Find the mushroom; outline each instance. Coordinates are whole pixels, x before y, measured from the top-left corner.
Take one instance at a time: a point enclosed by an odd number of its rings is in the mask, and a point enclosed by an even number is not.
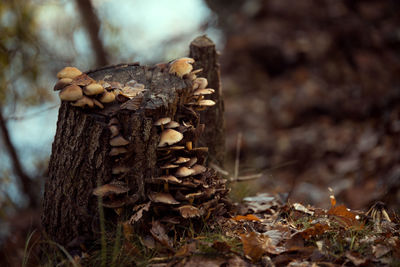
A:
[[[182,167],[178,168],[178,169],[175,174],[176,177],[186,177],[192,175],[194,172],[195,171],[191,169],[186,167]]]
[[[153,125],[158,126],[166,125],[167,124],[171,122],[171,118],[167,117],[162,118],[158,119],[156,122],[155,121]]]
[[[114,101],[115,99],[115,95],[111,92],[105,91],[102,95],[99,100],[103,103],[109,103]]]
[[[197,164],[195,165],[190,169],[194,170],[193,174],[191,175],[196,175],[204,172],[208,169],[207,168],[201,165]]]
[[[182,183],[182,181],[178,179],[174,176],[170,175],[165,175],[167,176],[163,176],[155,178],[146,179],[145,181],[148,183],[157,183],[155,184],[163,183],[167,182],[173,184],[178,184]]]
[[[102,109],[104,108],[104,105],[96,99],[94,98],[92,99],[95,105]]]
[[[193,94],[194,96],[205,95],[212,94],[216,91],[215,90],[210,88],[205,88],[207,89],[200,89],[196,90]]]
[[[129,168],[124,166],[116,166],[112,168],[112,174],[116,175],[128,172],[129,170]]]
[[[93,83],[96,83],[96,81],[87,75],[88,74],[83,73],[82,74],[74,78],[73,79],[72,83],[79,86],[86,86]]]
[[[185,163],[191,160],[189,159],[191,158],[180,157],[173,163],[178,164],[180,164]]]
[[[59,80],[55,85],[53,89],[55,90],[53,91],[57,91],[62,89],[67,86],[71,84],[73,80],[70,78],[63,78]]]
[[[176,168],[180,167],[177,165],[171,164],[167,164],[160,167],[162,169],[168,169]]]
[[[156,192],[150,192],[148,195],[150,200],[153,202],[155,202],[167,204],[178,204],[181,202],[179,202],[173,198],[173,196],[168,193]]]
[[[194,157],[190,158],[190,159],[185,165],[185,166],[190,167],[191,167],[196,163],[197,163],[198,160],[197,157]]]
[[[172,62],[169,67],[169,73],[174,74],[181,78],[185,75],[190,73],[192,71],[193,67],[191,64],[195,63],[194,59],[185,57],[183,58],[177,59]]]
[[[84,96],[82,98],[70,104],[73,106],[82,107],[83,107],[87,106],[91,108],[95,107],[94,106],[94,102],[91,98]]]
[[[113,147],[110,152],[109,155],[112,156],[116,156],[122,154],[124,154],[128,152],[127,148],[123,147]]]
[[[105,89],[104,89],[102,85],[97,83],[93,83],[88,85],[83,88],[83,92],[87,95],[95,95],[103,93]]]
[[[191,87],[195,90],[199,89],[203,89],[207,87],[208,83],[207,79],[202,77],[198,78],[196,78],[193,83],[193,87]]]
[[[208,99],[204,100],[200,100],[198,104],[200,106],[214,106],[216,104],[213,100],[209,100]]]
[[[59,94],[60,99],[64,101],[75,101],[80,99],[84,96],[80,87],[76,85],[69,85],[62,89]]]
[[[201,214],[200,210],[197,208],[191,205],[184,205],[182,206],[177,208],[180,213],[181,214],[183,218],[187,219],[188,218],[199,217]]]
[[[111,133],[111,138],[112,138],[118,135],[119,133],[119,128],[117,126],[113,124],[114,125],[111,125],[108,127]]]
[[[106,184],[98,187],[93,190],[93,195],[101,197],[106,197],[112,195],[116,195],[126,193],[129,191],[129,188],[123,185],[119,184],[113,184],[109,183],[111,184]]]
[[[66,67],[57,73],[57,78],[61,79],[64,78],[69,78],[73,79],[78,76],[82,74],[82,72],[78,69],[74,67]]]
[[[165,129],[161,134],[160,143],[159,141],[158,147],[164,147],[168,145],[172,145],[176,143],[177,143],[183,139],[183,134],[179,132],[172,129]]]
[[[166,130],[167,129],[176,128],[180,126],[181,125],[177,122],[175,121],[171,121],[165,125]]]
[[[111,146],[124,146],[129,144],[129,141],[124,138],[120,135],[118,136],[117,136],[111,139],[109,143],[110,143]]]

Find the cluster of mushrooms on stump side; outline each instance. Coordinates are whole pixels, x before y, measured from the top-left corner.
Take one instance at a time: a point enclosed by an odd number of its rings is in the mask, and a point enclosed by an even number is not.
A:
[[[98,202],[100,198],[107,220],[122,223],[125,232],[140,232],[149,234],[157,241],[166,246],[174,246],[170,241],[166,242],[163,238],[168,235],[173,236],[186,227],[194,227],[226,213],[227,195],[226,180],[222,179],[215,171],[206,166],[208,147],[198,146],[198,140],[207,125],[200,123],[200,111],[213,107],[216,103],[208,98],[216,91],[208,86],[207,78],[200,77],[202,69],[193,69],[194,58],[181,58],[171,62],[148,67],[137,64],[123,64],[84,73],[75,68],[67,67],[60,71],[57,76],[59,80],[54,89],[59,91],[59,95],[62,102],[52,154],[49,165],[49,177],[45,185],[43,223],[44,229],[50,238],[64,245],[76,242],[77,238],[95,236],[99,228],[99,217]],[[160,238],[160,231],[165,234]]]

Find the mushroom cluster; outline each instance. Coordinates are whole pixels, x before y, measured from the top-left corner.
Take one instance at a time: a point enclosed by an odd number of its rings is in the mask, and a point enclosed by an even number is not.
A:
[[[207,88],[208,82],[206,78],[196,77],[201,70],[193,70],[194,59],[188,58],[180,58],[168,64],[168,72],[188,81],[188,87],[183,90],[180,103],[172,116],[157,118],[153,118],[153,124],[159,135],[159,140],[157,146],[157,163],[155,167],[156,177],[147,177],[144,182],[147,199],[146,203],[138,202],[138,197],[128,187],[125,183],[120,182],[130,170],[129,166],[121,164],[131,149],[130,142],[122,136],[120,123],[116,117],[112,117],[108,124],[110,135],[109,143],[110,147],[109,155],[113,160],[112,174],[113,182],[99,187],[94,190],[93,195],[105,198],[103,206],[112,208],[119,214],[124,206],[129,206],[130,219],[123,225],[147,225],[149,221],[156,217],[160,223],[159,228],[164,226],[176,229],[174,225],[191,225],[193,220],[206,221],[218,215],[226,214],[226,207],[223,203],[228,203],[225,197],[228,192],[226,185],[226,180],[220,178],[215,171],[205,166],[208,153],[208,147],[198,146],[197,142],[206,126],[200,123],[200,111],[216,104],[214,101],[204,98],[214,93],[214,89]],[[113,82],[102,82],[103,88],[111,88],[118,102],[124,102],[130,99],[135,99],[143,93],[146,87],[133,80],[123,85]],[[130,208],[134,204],[133,215]],[[153,237],[157,240],[157,236],[152,233]]]
[[[134,80],[129,81],[123,85],[118,82],[96,81],[75,67],[66,67],[57,73],[57,78],[59,79],[54,88],[55,91],[60,91],[59,96],[61,100],[71,102],[72,106],[93,108],[96,106],[103,109],[105,104],[114,102],[116,100],[121,103],[136,97],[141,96],[146,89],[143,84],[139,83]]]

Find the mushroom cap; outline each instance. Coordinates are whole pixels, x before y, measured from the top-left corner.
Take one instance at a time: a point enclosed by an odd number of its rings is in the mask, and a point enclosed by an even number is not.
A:
[[[167,164],[160,167],[162,169],[170,169],[177,168],[180,166],[173,164]]]
[[[104,106],[101,102],[94,98],[92,99],[95,105],[102,109],[104,108]]]
[[[59,80],[55,85],[53,89],[55,90],[53,91],[57,91],[60,90],[69,85],[73,83],[71,82],[74,81],[70,78],[63,78]]]
[[[197,164],[190,168],[193,170],[194,170],[193,175],[196,175],[204,172],[208,169],[207,168],[201,165]]]
[[[75,85],[70,85],[65,87],[60,91],[59,95],[60,99],[64,101],[76,101],[82,98],[83,96],[82,90],[79,86]]]
[[[128,152],[127,148],[123,147],[113,147],[110,152],[109,155],[111,156],[115,156],[126,153]]]
[[[104,197],[115,194],[120,194],[127,193],[129,190],[129,188],[123,185],[119,184],[105,184],[94,189],[92,194],[100,197]]]
[[[124,138],[120,135],[119,135],[115,137],[110,140],[109,142],[111,146],[124,146],[129,144],[129,141]]]
[[[183,157],[179,157],[176,161],[173,162],[176,164],[180,164],[185,163],[191,160],[190,159],[190,158]]]
[[[191,205],[184,205],[182,206],[177,208],[182,216],[182,217],[186,219],[188,218],[199,217],[201,214],[200,210],[197,208]]]
[[[198,89],[202,89],[206,88],[208,84],[208,80],[206,78],[200,77],[198,78],[196,78],[193,82],[193,88],[194,90]]]
[[[193,69],[193,67],[191,64],[195,63],[194,59],[185,57],[183,58],[177,59],[170,63],[169,72],[169,73],[174,74],[181,78],[185,75],[190,73]]]
[[[74,67],[65,67],[57,73],[57,78],[61,79],[64,78],[69,78],[73,79],[78,76],[82,74],[82,72],[78,69]]]
[[[84,87],[83,92],[87,95],[95,95],[103,93],[105,89],[104,88],[101,84],[97,83],[93,83]]]
[[[99,102],[105,103],[109,103],[114,101],[115,99],[115,95],[111,92],[105,91],[102,96],[101,96],[99,100],[101,101]]]
[[[87,106],[91,108],[95,107],[94,106],[94,102],[91,98],[84,96],[82,98],[76,101],[71,103],[72,106],[83,107]]]
[[[171,123],[171,118],[167,117],[162,118],[158,119],[156,122],[155,121],[153,125],[158,126],[164,125],[169,123],[170,121]]]
[[[112,168],[112,174],[116,175],[118,174],[127,173],[129,170],[129,168],[125,166],[116,166]]]
[[[177,122],[175,121],[171,121],[165,125],[166,130],[167,129],[176,128],[180,126],[181,125]]]
[[[146,179],[146,182],[151,183],[160,184],[168,182],[169,183],[174,184],[178,184],[182,183],[182,181],[178,179],[174,176],[170,175],[165,175],[167,176],[163,176],[155,178]]]
[[[199,89],[194,92],[193,95],[197,96],[200,95],[205,95],[212,94],[216,91],[215,90],[211,88],[207,88],[205,89]]]
[[[150,200],[153,202],[155,202],[167,204],[178,204],[181,203],[174,199],[172,195],[168,193],[156,192],[150,192],[148,195]]]
[[[111,138],[112,138],[118,135],[119,133],[119,129],[117,125],[113,124],[108,127],[111,133]]]
[[[76,76],[73,80],[73,84],[80,86],[86,86],[93,83],[95,83],[97,82],[86,74],[84,73],[80,74],[82,75]]]
[[[195,172],[194,170],[187,167],[182,167],[178,168],[178,169],[175,174],[176,177],[186,177],[191,175]]]
[[[129,98],[129,99],[133,98],[137,96],[145,90],[143,85],[143,89],[140,85],[140,87],[133,86],[127,86],[123,87],[120,94],[121,94]]]
[[[214,106],[216,103],[212,100],[206,99],[204,100],[200,100],[198,104],[200,106]]]
[[[158,145],[158,147],[164,147],[168,145],[172,145],[176,143],[177,143],[183,139],[183,134],[179,132],[172,129],[165,129],[161,134],[160,141]]]
[[[194,157],[190,158],[190,160],[185,164],[188,168],[189,167],[193,166],[196,162],[197,163],[198,160],[197,157]]]

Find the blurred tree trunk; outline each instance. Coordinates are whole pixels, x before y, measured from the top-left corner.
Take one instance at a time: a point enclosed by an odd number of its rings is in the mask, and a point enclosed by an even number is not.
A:
[[[96,66],[99,67],[104,66],[108,64],[107,53],[105,49],[102,41],[99,36],[100,28],[100,22],[97,15],[94,10],[94,8],[90,0],[76,0],[77,5],[82,18],[84,22],[92,44],[93,50],[96,56]]]
[[[15,174],[18,181],[17,182],[19,186],[21,191],[28,199],[28,206],[33,207],[37,207],[39,203],[38,190],[37,186],[30,176],[25,173],[15,148],[11,140],[7,126],[2,113],[2,108],[0,105],[0,127],[2,134],[4,144],[9,155],[13,166],[13,170]]]

